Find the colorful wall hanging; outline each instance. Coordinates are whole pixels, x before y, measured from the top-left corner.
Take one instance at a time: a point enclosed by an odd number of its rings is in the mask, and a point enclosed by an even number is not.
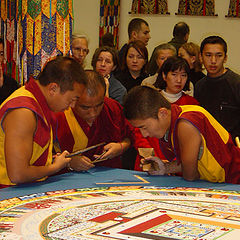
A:
[[[30,75],[36,77],[40,72],[42,68],[48,60],[57,55],[65,55],[69,53],[70,49],[70,40],[72,33],[72,23],[73,19],[72,12],[72,0],[1,0],[0,10],[1,28],[1,34],[5,41],[5,49],[6,67],[5,72],[9,73],[23,85],[28,80]]]
[[[18,23],[18,37],[19,41],[18,45],[19,49],[19,75],[22,83],[25,83],[31,74],[35,77],[39,74],[42,68],[48,60],[57,55],[65,55],[69,53],[70,49],[70,40],[72,33],[72,23],[73,19],[72,12],[72,0],[18,0],[18,11],[17,15]]]
[[[101,45],[101,40],[103,35],[108,32],[112,33],[114,37],[114,46],[118,47],[119,39],[118,33],[119,31],[120,8],[120,0],[100,0],[100,17],[99,36],[99,45]]]
[[[132,3],[131,14],[169,14],[167,0],[133,0]]]
[[[179,4],[178,11],[177,15],[188,15],[205,16],[216,16],[215,13],[215,4],[214,0],[179,0]]]
[[[17,61],[17,27],[16,12],[17,0],[1,0],[0,9],[0,34],[4,41],[4,57],[5,59],[3,69],[4,67],[4,72],[11,76],[15,79],[18,79],[18,73],[16,65]]]
[[[232,17],[239,18],[240,16],[239,10],[240,8],[240,1],[238,0],[230,0],[228,12],[228,15],[225,17]]]

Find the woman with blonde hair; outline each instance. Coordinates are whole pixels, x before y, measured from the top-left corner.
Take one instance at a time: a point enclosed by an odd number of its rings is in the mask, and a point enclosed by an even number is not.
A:
[[[189,80],[193,83],[194,87],[197,81],[198,81],[206,75],[201,71],[203,70],[202,65],[202,63],[199,57],[200,55],[200,49],[198,45],[192,42],[191,42],[183,44],[179,49],[178,54],[178,55],[186,60],[187,60],[188,63],[190,67]]]

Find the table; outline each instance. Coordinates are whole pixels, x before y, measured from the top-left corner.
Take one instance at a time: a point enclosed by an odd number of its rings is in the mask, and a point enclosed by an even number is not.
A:
[[[46,181],[28,184],[24,184],[17,186],[6,188],[0,190],[0,200],[42,192],[61,190],[69,189],[74,188],[90,188],[115,185],[113,186],[136,185],[147,186],[170,187],[187,187],[206,188],[223,190],[227,190],[240,191],[240,185],[236,184],[218,183],[212,183],[200,180],[192,182],[186,181],[182,177],[172,176],[151,176],[144,172],[133,171],[129,170],[117,169],[102,167],[96,167],[85,172],[71,172],[60,175],[49,177]],[[143,182],[141,179],[142,178],[149,183]]]
[[[173,176],[151,176],[144,172],[116,169],[101,167],[97,167],[85,172],[71,172],[50,177],[46,181],[10,187],[0,190],[0,239],[23,239],[27,240],[38,239],[108,239],[112,238],[133,240],[140,239],[179,239],[179,235],[183,239],[211,239],[228,240],[239,239],[240,229],[240,185],[221,183],[212,183],[200,180],[192,182],[186,181],[181,177]]]

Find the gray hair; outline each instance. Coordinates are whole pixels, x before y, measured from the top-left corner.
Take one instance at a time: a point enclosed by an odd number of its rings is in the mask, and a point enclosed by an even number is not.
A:
[[[81,38],[81,39],[85,39],[89,45],[89,40],[87,36],[83,34],[79,34],[75,33],[73,34],[72,35],[72,43],[73,41],[73,40]]]
[[[174,56],[178,55],[177,54],[176,48],[172,45],[168,43],[164,43],[162,44],[161,44],[156,47],[155,48],[150,59],[148,68],[148,72],[150,75],[154,75],[158,70],[159,68],[156,61],[158,57],[159,51],[162,50],[170,50],[172,51]]]

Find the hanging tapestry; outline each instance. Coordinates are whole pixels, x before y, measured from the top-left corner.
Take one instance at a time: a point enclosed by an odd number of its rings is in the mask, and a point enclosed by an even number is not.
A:
[[[132,3],[131,13],[134,14],[169,14],[167,0],[133,0]]]
[[[30,75],[36,77],[40,72],[45,63],[57,55],[65,55],[69,53],[70,49],[70,40],[72,33],[72,23],[73,19],[72,12],[72,0],[18,0],[17,25],[18,33],[17,31],[18,39],[18,51],[19,59],[18,57],[19,75],[22,84],[27,81]]]
[[[99,45],[101,45],[101,40],[103,35],[108,32],[113,34],[114,38],[114,46],[118,47],[119,38],[118,34],[119,30],[120,8],[120,0],[100,0],[100,18],[99,37]]]
[[[179,4],[178,11],[177,15],[188,15],[205,16],[215,16],[215,5],[214,0],[179,0]]]
[[[17,0],[1,0],[0,9],[0,22],[1,20],[0,29],[0,34],[4,41],[4,60],[3,69],[5,73],[9,75],[13,78],[17,80],[18,80],[17,67],[16,68],[17,56],[17,31],[16,12]]]
[[[225,17],[238,17],[239,19],[240,15],[239,13],[240,5],[240,1],[238,0],[230,0],[229,8],[228,11],[228,15]]]

